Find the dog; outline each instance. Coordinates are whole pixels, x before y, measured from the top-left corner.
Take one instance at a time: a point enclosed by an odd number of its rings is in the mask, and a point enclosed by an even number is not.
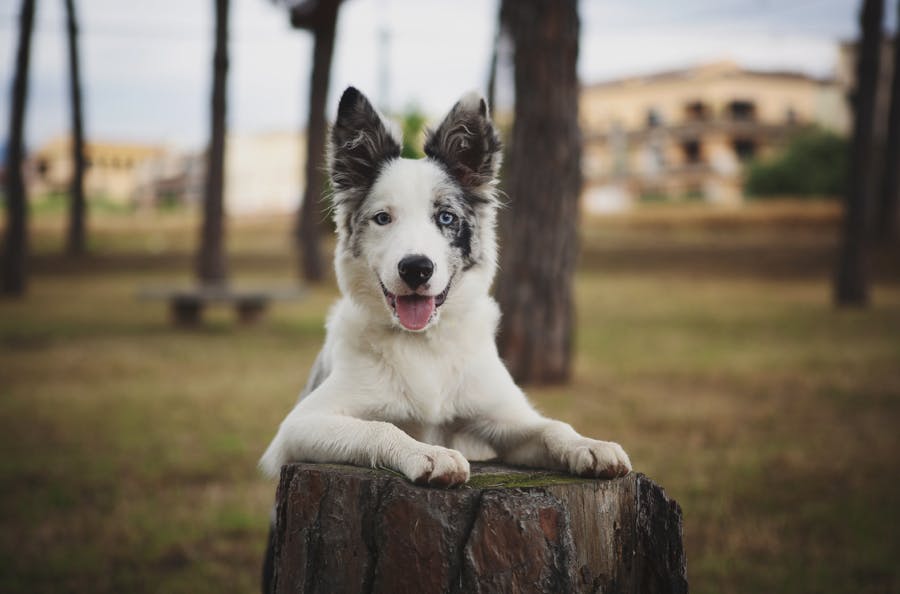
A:
[[[498,206],[497,175],[501,160],[501,144],[484,99],[475,92],[462,96],[435,130],[427,132],[424,159],[401,159],[401,136],[356,88],[350,87],[342,95],[330,139],[329,164],[337,242],[334,263],[341,297],[328,315],[326,340],[299,400],[282,423],[259,463],[265,474],[275,477],[284,464],[294,461],[349,464],[393,469],[417,484],[438,487],[458,487],[470,478],[469,459],[494,457],[505,463],[567,472],[582,476],[611,478],[631,472],[631,462],[620,444],[583,437],[568,424],[539,415],[510,376],[496,349],[495,336],[501,311],[489,292],[497,267],[496,221]]]

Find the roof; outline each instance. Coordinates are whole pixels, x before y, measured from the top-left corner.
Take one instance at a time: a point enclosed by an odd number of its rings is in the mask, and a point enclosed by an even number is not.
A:
[[[85,151],[92,153],[118,153],[141,156],[158,154],[166,150],[164,145],[137,142],[94,140],[90,139],[85,141]],[[54,153],[71,151],[71,137],[67,135],[55,137],[39,146],[33,153],[37,155],[45,155]]]
[[[770,70],[758,70],[745,68],[730,60],[722,60],[680,69],[667,70],[649,74],[632,76],[589,84],[585,86],[586,91],[593,88],[606,88],[649,84],[668,81],[717,78],[723,78],[738,75],[801,80],[824,84],[834,82],[830,79],[817,78],[798,71]]]

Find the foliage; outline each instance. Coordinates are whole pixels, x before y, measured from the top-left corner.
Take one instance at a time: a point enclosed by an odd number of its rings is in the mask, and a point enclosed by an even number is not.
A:
[[[426,117],[416,105],[410,105],[402,116],[403,145],[401,155],[404,158],[416,159],[424,157],[423,146],[424,140],[423,136],[425,128]]]
[[[802,131],[793,137],[785,149],[773,158],[756,161],[750,165],[746,178],[745,191],[750,197],[795,196],[801,197],[826,196],[836,197],[842,195],[847,182],[849,147],[847,140],[829,131],[813,127]]]
[[[670,200],[669,196],[662,191],[658,190],[648,190],[641,193],[638,200],[642,203],[664,203]]]
[[[48,214],[68,212],[70,205],[69,193],[64,192],[50,192],[33,198],[30,202],[31,211],[36,214],[46,213]],[[130,202],[115,200],[105,195],[95,195],[88,197],[88,210],[92,213],[126,214],[134,211],[134,206]]]

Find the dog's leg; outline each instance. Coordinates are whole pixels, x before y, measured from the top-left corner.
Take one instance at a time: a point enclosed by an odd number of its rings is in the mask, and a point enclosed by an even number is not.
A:
[[[620,445],[613,442],[602,441],[581,436],[569,424],[544,418],[530,423],[520,424],[518,420],[492,419],[493,425],[489,430],[494,436],[493,443],[502,460],[514,464],[564,470],[582,476],[610,478],[627,474],[631,469],[630,460]]]
[[[472,409],[464,428],[488,442],[497,452],[501,460],[514,464],[567,471],[578,475],[609,478],[626,474],[631,470],[630,459],[619,444],[587,438],[580,435],[568,424],[543,417],[532,407],[523,393],[515,384],[500,360],[484,362],[466,402]]]
[[[464,483],[469,477],[469,465],[466,459],[457,451],[417,441],[391,423],[361,420],[353,417],[315,411],[304,411],[301,402],[287,417],[260,462],[260,466],[269,476],[276,476],[283,464],[293,461],[302,461],[328,463],[344,463],[365,466],[390,468],[403,474],[415,483],[439,486],[452,486]]]

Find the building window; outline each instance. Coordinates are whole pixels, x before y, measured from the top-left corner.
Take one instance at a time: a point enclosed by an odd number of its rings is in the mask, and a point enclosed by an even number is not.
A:
[[[756,106],[752,101],[740,100],[736,100],[729,103],[727,107],[728,116],[733,120],[740,121],[753,121],[756,117]]]
[[[740,161],[747,161],[753,159],[756,155],[757,146],[755,140],[744,138],[737,138],[732,141],[732,146],[735,154]]]
[[[709,109],[707,105],[701,101],[694,101],[685,105],[685,117],[687,121],[691,122],[706,121],[709,117]]]
[[[699,140],[686,140],[682,142],[681,146],[684,157],[684,162],[688,164],[697,164],[702,163],[702,147]]]
[[[686,201],[699,201],[703,200],[704,196],[703,188],[699,185],[695,183],[686,186],[682,199]]]
[[[41,179],[47,179],[50,167],[50,164],[48,160],[43,158],[37,161],[36,168],[38,175]]]
[[[650,144],[650,150],[654,164],[660,170],[664,170],[666,166],[665,153],[664,147],[658,142],[654,142]]]
[[[798,123],[797,113],[793,107],[787,107],[785,116],[786,120],[786,123],[790,125]]]
[[[647,128],[654,128],[662,125],[662,117],[657,108],[648,108],[646,116]]]
[[[586,178],[590,179],[602,176],[604,172],[603,169],[603,160],[595,154],[585,153],[582,158],[582,170]]]

